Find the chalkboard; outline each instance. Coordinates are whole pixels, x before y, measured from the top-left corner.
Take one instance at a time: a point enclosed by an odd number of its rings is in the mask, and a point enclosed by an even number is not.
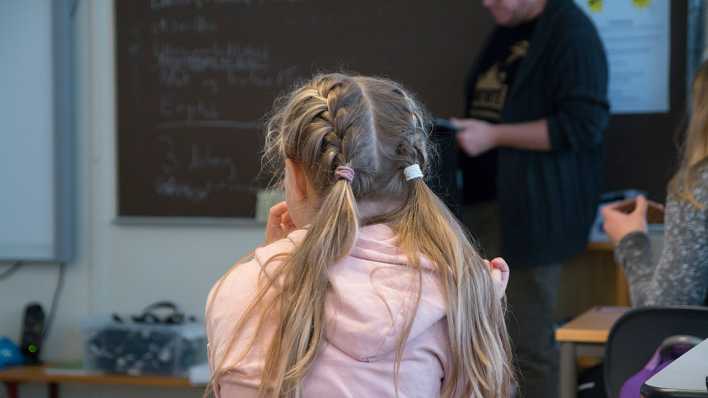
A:
[[[400,81],[409,88],[438,116],[459,116],[464,107],[463,86],[466,73],[492,23],[478,1],[452,0],[443,2],[420,0],[364,0],[353,2],[314,0],[115,0],[117,46],[118,135],[118,216],[208,217],[253,218],[257,194],[264,186],[268,176],[258,176],[263,138],[262,123],[276,96],[297,81],[319,71],[349,71],[384,76]]]

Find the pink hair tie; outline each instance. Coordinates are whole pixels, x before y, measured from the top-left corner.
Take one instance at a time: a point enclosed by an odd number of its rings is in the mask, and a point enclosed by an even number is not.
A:
[[[350,183],[352,182],[355,175],[355,173],[353,169],[347,166],[338,166],[335,170],[335,175],[339,179],[344,179],[348,181]]]

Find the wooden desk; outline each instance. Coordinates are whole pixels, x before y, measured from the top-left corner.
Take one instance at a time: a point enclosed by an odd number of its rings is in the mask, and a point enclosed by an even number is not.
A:
[[[48,385],[48,397],[53,398],[59,398],[59,385],[67,383],[103,385],[119,385],[142,386],[169,388],[204,388],[200,386],[191,384],[187,378],[179,377],[145,376],[133,376],[108,374],[40,367],[16,367],[0,371],[0,381],[5,384],[9,398],[19,398],[19,385],[23,383],[40,383]]]
[[[628,286],[622,267],[614,263],[614,245],[609,242],[590,242],[587,247],[586,252],[593,254],[603,254],[610,257],[613,264],[615,264],[615,273],[614,277],[615,281],[614,291],[615,289],[615,297],[617,301],[617,305],[626,306],[630,306],[629,297],[629,293]]]
[[[559,290],[558,304],[556,308],[555,319],[562,320],[574,317],[596,306],[630,306],[628,286],[621,266],[617,265],[614,260],[613,248],[610,243],[594,243],[590,242],[583,252],[563,264],[561,271],[561,279]]]
[[[577,396],[577,356],[587,356],[600,357],[604,356],[604,345],[607,340],[611,326],[630,308],[626,307],[594,307],[556,330],[555,337],[560,344],[560,383],[559,388],[560,398],[571,398]]]

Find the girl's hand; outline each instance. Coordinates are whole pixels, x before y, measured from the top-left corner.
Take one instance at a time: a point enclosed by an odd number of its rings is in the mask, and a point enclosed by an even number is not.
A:
[[[602,208],[603,224],[603,228],[614,245],[616,245],[621,241],[623,237],[630,233],[637,231],[647,232],[647,228],[646,213],[647,215],[648,202],[644,196],[638,196],[636,199],[636,204],[633,211],[629,213],[621,210],[627,206],[627,202],[619,202],[608,205]]]
[[[271,207],[266,228],[265,237],[265,244],[267,245],[273,242],[286,237],[291,232],[297,229],[289,215],[287,205],[285,201],[282,201]]]
[[[506,288],[508,284],[510,273],[509,267],[505,260],[501,258],[495,258],[490,261],[488,260],[484,260],[486,264],[490,267],[491,274],[495,289],[495,292],[498,298],[500,299],[504,297]]]

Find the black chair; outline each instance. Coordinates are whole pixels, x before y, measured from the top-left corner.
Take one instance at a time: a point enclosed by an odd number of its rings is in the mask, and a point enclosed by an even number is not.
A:
[[[608,397],[617,398],[624,382],[643,368],[656,350],[667,337],[678,335],[689,335],[701,338],[708,338],[708,308],[695,306],[684,306],[682,307],[646,307],[633,309],[624,314],[611,329],[605,348],[604,373],[605,389]]]

